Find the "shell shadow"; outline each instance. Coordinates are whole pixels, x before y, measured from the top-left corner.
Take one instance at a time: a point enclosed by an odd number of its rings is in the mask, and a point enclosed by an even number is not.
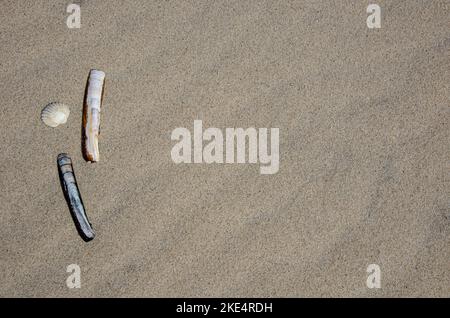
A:
[[[86,141],[85,129],[84,128],[86,124],[87,118],[87,106],[88,108],[86,101],[88,90],[90,72],[89,74],[86,81],[85,90],[83,100],[82,114],[81,131],[81,149],[82,155],[85,161],[89,161],[89,159],[85,151]]]

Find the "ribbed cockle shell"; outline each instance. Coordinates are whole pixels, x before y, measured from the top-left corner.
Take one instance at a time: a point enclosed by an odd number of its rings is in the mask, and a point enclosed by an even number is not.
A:
[[[44,107],[41,113],[41,120],[48,126],[53,127],[57,127],[58,125],[66,123],[70,112],[69,108],[67,105],[57,102],[53,102]]]

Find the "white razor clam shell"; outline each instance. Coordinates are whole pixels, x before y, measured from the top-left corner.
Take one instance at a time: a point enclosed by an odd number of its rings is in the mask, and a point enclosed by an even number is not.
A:
[[[84,103],[83,114],[83,155],[86,161],[99,162],[99,157],[98,138],[100,131],[100,116],[102,104],[102,99],[104,86],[105,74],[104,72],[97,70],[91,70],[90,73],[87,85],[87,89]]]

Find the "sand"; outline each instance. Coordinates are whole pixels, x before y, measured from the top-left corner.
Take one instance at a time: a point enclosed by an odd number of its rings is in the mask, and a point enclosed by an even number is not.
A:
[[[123,1],[73,1],[81,5],[81,30],[66,27],[68,1],[2,1],[0,41],[0,80],[2,84],[0,175],[0,296],[27,297],[273,297],[313,297],[450,296],[450,149],[449,78],[450,54],[449,1],[376,1],[382,8],[382,29],[368,29],[366,7],[371,1]],[[171,158],[171,131],[180,126],[191,129],[195,119],[202,120],[205,127],[276,127],[280,129],[280,171],[273,175],[261,175],[257,164],[174,164]],[[106,71],[107,77],[100,144],[101,162],[92,165],[83,160],[80,147],[82,104],[87,75],[92,67]],[[59,184],[56,157],[61,152],[70,153],[84,202],[97,236],[90,244],[82,241],[76,231]],[[52,129],[40,123],[42,107],[54,100],[71,105],[68,124]],[[381,266],[381,289],[368,289],[366,284],[368,264]],[[81,269],[81,289],[68,289],[66,267],[77,263]]]

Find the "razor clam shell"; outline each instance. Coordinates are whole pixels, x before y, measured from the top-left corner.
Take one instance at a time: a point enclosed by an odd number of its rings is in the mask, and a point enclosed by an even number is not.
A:
[[[41,119],[46,125],[54,128],[62,124],[66,123],[68,118],[70,114],[70,110],[68,106],[62,103],[56,102],[52,102],[45,106],[41,112]]]
[[[82,129],[82,149],[84,160],[92,162],[98,162],[99,158],[98,137],[100,133],[100,116],[103,97],[105,78],[105,73],[98,70],[91,70],[89,76],[84,99]]]
[[[58,155],[57,160],[60,180],[63,191],[73,219],[80,236],[86,241],[91,240],[96,236],[86,214],[82,199],[79,191],[74,173],[71,158],[67,154],[63,153]]]

